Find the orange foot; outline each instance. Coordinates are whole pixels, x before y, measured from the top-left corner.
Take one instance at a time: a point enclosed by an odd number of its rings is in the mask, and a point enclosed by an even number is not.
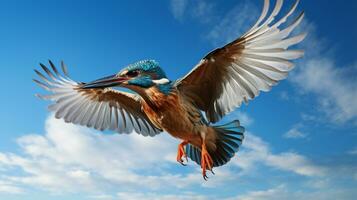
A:
[[[212,170],[213,165],[213,161],[206,148],[205,144],[203,142],[202,146],[201,157],[201,162],[202,174],[204,179],[207,180],[206,170],[209,170],[214,174]]]
[[[185,150],[184,151],[184,146],[188,144],[188,141],[185,141],[181,142],[178,146],[177,161],[178,162],[183,165],[185,166],[187,164],[184,164],[184,162],[182,158],[183,157],[185,157],[187,163],[188,161],[187,156]]]

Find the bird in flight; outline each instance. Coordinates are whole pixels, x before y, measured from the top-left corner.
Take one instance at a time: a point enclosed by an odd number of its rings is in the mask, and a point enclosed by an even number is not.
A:
[[[108,129],[121,133],[130,133],[135,132],[144,136],[154,136],[164,131],[182,141],[178,146],[177,161],[184,165],[187,157],[201,166],[203,178],[207,178],[207,169],[213,173],[212,168],[226,164],[235,155],[242,143],[244,136],[244,129],[238,120],[222,125],[212,125],[220,120],[225,115],[258,96],[261,91],[268,91],[281,80],[287,77],[289,71],[293,69],[292,60],[303,56],[303,50],[292,50],[287,48],[302,41],[306,34],[290,35],[303,19],[303,11],[287,25],[286,21],[296,10],[299,0],[295,2],[287,13],[277,19],[284,0],[277,0],[273,9],[269,14],[269,0],[265,0],[262,12],[256,23],[242,36],[220,48],[216,49],[209,53],[185,76],[175,81],[169,80],[165,73],[156,61],[150,60],[143,60],[127,66],[116,74],[87,83],[73,81],[69,77],[65,64],[61,62],[62,73],[49,61],[51,70],[44,65],[40,64],[46,75],[36,70],[35,71],[42,80],[33,80],[40,86],[52,94],[38,95],[42,99],[55,101],[48,108],[55,113],[55,118],[62,118],[66,122],[94,128],[100,130]],[[126,88],[132,92],[126,92],[117,88]]]

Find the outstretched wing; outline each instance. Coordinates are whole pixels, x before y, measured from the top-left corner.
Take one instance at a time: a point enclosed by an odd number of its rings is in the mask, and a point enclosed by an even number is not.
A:
[[[36,74],[44,81],[33,80],[41,87],[52,93],[48,95],[36,95],[43,99],[55,101],[55,103],[49,106],[50,110],[55,112],[55,118],[62,118],[67,122],[83,125],[89,127],[94,127],[95,129],[102,130],[108,129],[117,131],[119,133],[130,133],[134,130],[136,132],[145,136],[154,136],[162,132],[152,124],[146,115],[141,109],[141,97],[138,95],[120,91],[108,88],[104,89],[81,89],[80,87],[84,83],[78,83],[72,80],[68,77],[66,68],[62,61],[63,76],[60,74],[51,61],[49,62],[53,71],[50,71],[45,65],[40,64],[42,68],[46,73],[49,76],[47,77],[35,69]]]
[[[267,18],[269,7],[269,0],[265,0],[262,13],[255,25],[241,37],[221,48],[216,49],[208,54],[194,67],[192,71],[182,78],[175,84],[182,94],[189,98],[202,110],[206,112],[207,119],[211,122],[216,122],[225,115],[241,105],[242,101],[247,102],[258,96],[260,91],[269,91],[278,81],[287,77],[289,71],[293,69],[293,64],[289,61],[303,56],[303,50],[288,50],[289,46],[296,44],[302,41],[306,34],[300,34],[296,36],[289,36],[294,29],[302,20],[304,15],[303,12],[289,25],[282,29],[279,28],[295,10],[299,1],[297,0],[288,13],[279,20],[274,20],[282,6],[283,0],[277,0],[274,9]]]

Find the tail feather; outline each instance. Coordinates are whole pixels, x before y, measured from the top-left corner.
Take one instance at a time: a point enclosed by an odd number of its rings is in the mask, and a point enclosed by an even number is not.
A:
[[[211,152],[210,150],[209,153],[213,161],[213,167],[217,167],[226,164],[235,154],[239,149],[241,145],[244,138],[244,133],[245,129],[240,124],[239,120],[235,120],[231,122],[223,125],[217,126],[211,126],[215,131],[217,135],[216,146],[216,150]],[[198,148],[190,144],[186,144],[186,153],[189,158],[195,162],[200,165],[201,163],[201,150]]]
[[[201,163],[201,150],[198,148],[190,144],[187,144],[186,147],[186,153],[189,158],[194,161],[198,164],[200,165]]]

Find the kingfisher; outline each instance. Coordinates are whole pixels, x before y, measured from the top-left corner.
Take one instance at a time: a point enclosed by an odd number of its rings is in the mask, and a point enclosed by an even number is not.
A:
[[[185,76],[177,80],[173,81],[168,78],[158,62],[151,60],[143,60],[127,66],[115,74],[87,83],[74,81],[69,77],[67,69],[62,60],[61,65],[62,72],[57,69],[53,63],[49,60],[49,67],[40,64],[45,73],[34,70],[41,80],[33,79],[40,86],[51,93],[44,95],[36,94],[42,99],[55,101],[49,108],[57,118],[62,118],[66,122],[94,128],[98,130],[110,130],[120,133],[130,133],[134,132],[146,136],[153,136],[165,132],[180,140],[176,160],[185,166],[189,158],[201,167],[203,179],[207,179],[207,171],[213,172],[212,168],[224,165],[232,159],[242,144],[245,130],[238,120],[221,125],[216,124],[227,114],[258,96],[261,91],[268,91],[281,80],[286,78],[288,74],[294,67],[291,61],[303,56],[303,51],[289,48],[305,39],[306,33],[301,33],[291,36],[291,32],[298,26],[304,16],[303,11],[287,24],[287,20],[296,10],[299,0],[294,3],[288,12],[278,19],[276,17],[282,8],[283,0],[276,0],[273,10],[269,12],[269,0],[265,0],[262,12],[256,23],[245,33],[240,37],[223,46],[212,51],[202,58],[196,66]]]

